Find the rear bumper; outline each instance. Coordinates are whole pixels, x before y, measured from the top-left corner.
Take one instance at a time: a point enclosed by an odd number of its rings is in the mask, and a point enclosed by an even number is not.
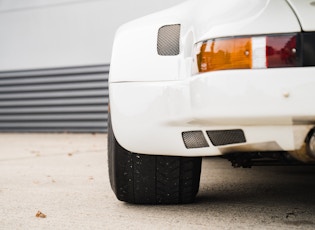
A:
[[[223,154],[236,151],[290,151],[298,149],[302,146],[306,135],[315,124],[315,108],[314,104],[315,92],[315,68],[311,67],[303,68],[291,68],[260,70],[244,70],[222,71],[207,73],[181,81],[157,82],[132,82],[110,83],[110,90],[111,112],[114,132],[119,143],[129,151],[146,154],[190,156],[210,156]],[[242,129],[246,138],[246,143],[214,146],[205,131],[218,130],[233,130]],[[186,149],[182,136],[183,131],[202,131],[209,147]]]

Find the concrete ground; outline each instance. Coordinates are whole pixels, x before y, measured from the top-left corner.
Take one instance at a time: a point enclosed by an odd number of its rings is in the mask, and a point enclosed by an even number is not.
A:
[[[111,189],[109,183],[107,168],[107,147],[106,134],[0,134],[0,229],[94,229],[248,229],[315,229],[315,167],[255,167],[251,169],[233,169],[228,162],[220,159],[210,158],[204,159],[200,190],[196,204],[173,206],[165,206],[131,205],[117,201]],[[45,214],[46,218],[34,217],[39,210]]]

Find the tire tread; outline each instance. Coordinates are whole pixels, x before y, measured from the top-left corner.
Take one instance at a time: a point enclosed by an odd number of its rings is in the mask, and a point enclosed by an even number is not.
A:
[[[109,115],[108,134],[108,165],[110,181],[111,186],[118,199],[129,203],[142,204],[171,204],[190,203],[194,201],[199,188],[201,165],[201,157],[182,157],[168,156],[146,155],[138,154],[130,152],[122,147],[117,141],[112,130],[111,121]]]

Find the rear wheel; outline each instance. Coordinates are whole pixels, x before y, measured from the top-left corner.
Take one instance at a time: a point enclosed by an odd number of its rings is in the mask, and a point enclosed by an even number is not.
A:
[[[117,141],[115,137],[109,119],[108,132],[108,160],[110,183],[113,190],[119,200],[131,203],[140,204],[169,204],[190,203],[194,201],[199,188],[201,165],[202,157],[183,157],[163,156],[147,155],[132,153],[123,148]]]

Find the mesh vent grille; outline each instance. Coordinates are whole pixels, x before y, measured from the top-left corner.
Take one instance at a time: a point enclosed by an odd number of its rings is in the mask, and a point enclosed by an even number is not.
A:
[[[180,26],[181,25],[178,24],[174,25],[168,25],[164,26],[159,29],[158,34],[157,50],[159,55],[164,56],[174,56],[179,54],[179,46],[180,30]]]
[[[246,139],[243,130],[237,129],[235,130],[223,130],[207,131],[207,134],[211,141],[214,146],[226,145],[231,144],[242,143],[246,142]]]
[[[183,132],[182,135],[184,143],[187,149],[194,148],[198,148],[209,147],[209,145],[206,140],[202,132],[203,131],[191,131],[187,132]]]

